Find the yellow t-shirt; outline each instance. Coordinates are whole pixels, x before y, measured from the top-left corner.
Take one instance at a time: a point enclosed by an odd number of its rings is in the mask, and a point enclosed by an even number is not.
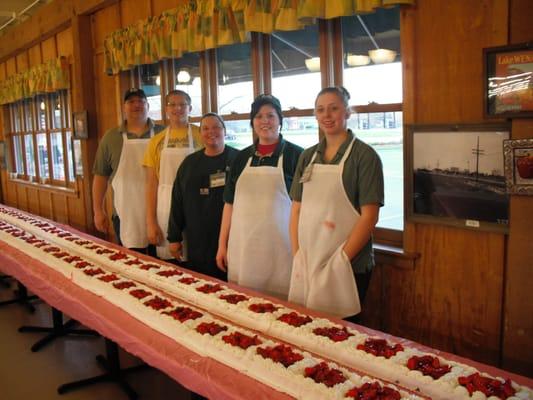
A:
[[[167,129],[165,129],[151,138],[149,142],[144,156],[142,165],[148,167],[154,168],[157,177],[159,178],[160,161],[162,148],[163,150],[165,136]],[[181,128],[177,129],[171,129],[169,135],[168,147],[188,147],[188,128]],[[197,150],[203,147],[200,136],[199,126],[190,124],[193,140],[194,149]]]

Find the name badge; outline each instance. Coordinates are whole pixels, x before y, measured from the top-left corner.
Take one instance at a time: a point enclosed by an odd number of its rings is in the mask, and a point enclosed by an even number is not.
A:
[[[303,172],[301,177],[300,178],[299,183],[304,183],[310,181],[312,173],[313,165],[313,163],[310,163],[305,169]]]
[[[211,174],[209,177],[209,187],[212,188],[221,187],[225,186],[225,181],[226,173],[224,172],[216,172],[218,173]]]
[[[209,188],[200,188],[200,195],[209,195]]]

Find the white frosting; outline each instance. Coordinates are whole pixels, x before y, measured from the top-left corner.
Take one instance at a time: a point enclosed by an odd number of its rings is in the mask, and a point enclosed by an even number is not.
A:
[[[245,350],[226,343],[221,338],[236,331],[251,336],[255,334],[236,325],[245,326],[357,370],[407,387],[435,399],[461,398],[486,399],[485,395],[476,391],[471,397],[465,388],[459,385],[458,378],[477,372],[474,368],[438,357],[441,362],[452,367],[451,371],[436,380],[417,371],[410,371],[406,366],[408,358],[428,354],[412,348],[405,348],[389,359],[374,356],[355,347],[364,342],[369,336],[349,328],[350,337],[343,341],[335,342],[327,337],[317,335],[312,331],[317,328],[343,328],[321,317],[297,328],[278,320],[281,315],[295,311],[284,306],[275,304],[278,309],[273,312],[257,313],[248,309],[252,304],[271,303],[261,298],[252,298],[232,304],[219,297],[223,295],[237,295],[242,294],[221,284],[222,290],[212,293],[203,293],[197,289],[205,285],[214,285],[211,281],[196,278],[181,269],[181,275],[163,276],[157,273],[164,271],[175,271],[173,266],[120,253],[117,258],[116,250],[91,240],[79,237],[49,223],[43,224],[39,219],[0,206],[0,239],[34,257],[82,287],[120,307],[136,318],[195,352],[213,358],[296,398],[315,399],[341,399],[349,389],[375,379],[360,375],[332,364],[333,368],[341,369],[348,380],[331,388],[304,377],[305,367],[317,364],[320,360],[306,352],[304,359],[287,368],[257,354],[255,345]],[[188,307],[203,314],[200,318],[181,323],[163,312],[172,310],[178,307]],[[60,251],[75,255],[91,265],[81,269],[75,268],[76,262],[70,263],[43,250],[52,246],[59,247]],[[195,329],[201,322],[212,322],[228,326],[228,330],[214,336],[198,333]],[[165,299],[173,305],[162,310],[156,310],[144,304],[156,296]],[[533,399],[533,393],[531,389],[512,383],[517,394],[509,399]],[[24,240],[32,235],[51,243],[39,249]],[[25,233],[21,238],[5,232],[5,223],[18,227]],[[135,281],[135,287],[122,290],[116,289],[113,285],[127,280]],[[145,290],[152,294],[140,300],[131,295],[131,290]],[[114,273],[120,277],[119,281],[105,282],[97,278]],[[106,274],[91,276],[84,273],[95,268],[101,268]],[[262,337],[261,347],[277,344]],[[413,394],[401,390],[403,398],[420,398]],[[218,320],[212,315],[219,315],[229,320],[232,324]],[[179,282],[192,278],[199,280],[190,284]],[[165,293],[181,300],[169,299]]]

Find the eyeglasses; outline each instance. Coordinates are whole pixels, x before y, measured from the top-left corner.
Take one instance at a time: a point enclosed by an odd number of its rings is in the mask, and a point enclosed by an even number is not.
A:
[[[185,108],[189,106],[189,104],[184,102],[185,103],[178,103],[170,102],[166,104],[169,107],[174,107]]]

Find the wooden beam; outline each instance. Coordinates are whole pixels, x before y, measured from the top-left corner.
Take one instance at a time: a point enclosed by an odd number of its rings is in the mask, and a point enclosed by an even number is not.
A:
[[[119,0],[71,0],[73,4],[75,15],[89,15],[99,10],[119,2]]]
[[[92,45],[91,20],[90,15],[80,15],[72,17],[72,28],[73,42],[77,44],[73,50],[72,82],[76,90],[72,90],[72,111],[79,111],[87,110],[89,132],[89,136],[87,140],[82,141],[83,166],[84,172],[83,186],[79,188],[83,194],[82,198],[86,200],[84,205],[86,214],[87,228],[92,231],[92,204],[90,204],[91,197],[92,167],[98,144],[96,94],[95,93]]]
[[[74,12],[72,0],[56,0],[40,8],[32,17],[20,24],[10,29],[1,37],[2,45],[0,49],[0,63],[15,55],[50,37],[56,33],[68,27]]]

